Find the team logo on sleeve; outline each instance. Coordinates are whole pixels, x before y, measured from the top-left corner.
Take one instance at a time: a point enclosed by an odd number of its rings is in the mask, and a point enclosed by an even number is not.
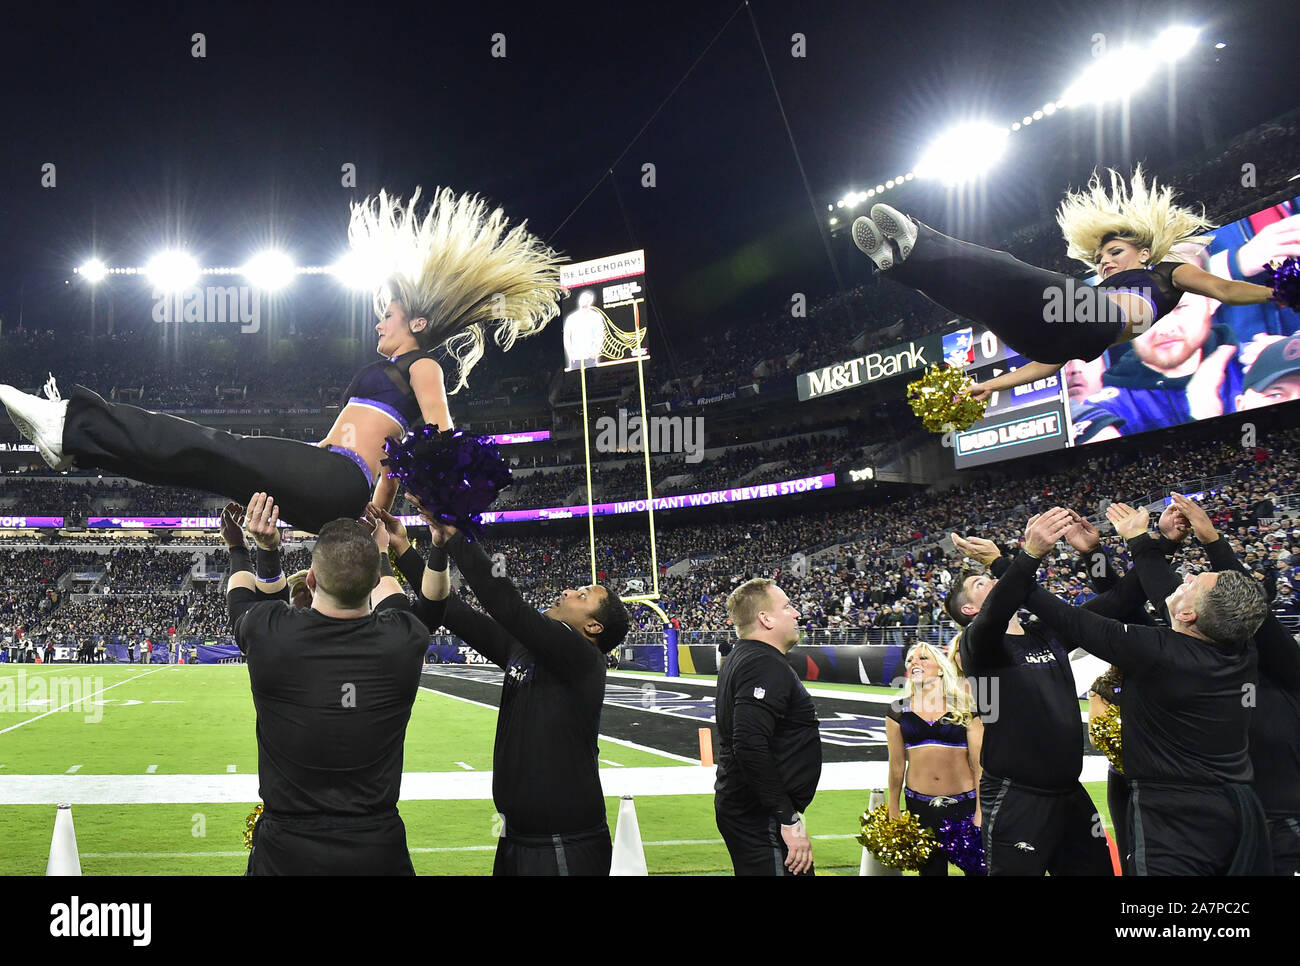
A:
[[[754,687],[753,694],[754,698],[760,700],[764,699],[765,695],[765,688],[761,687]]]

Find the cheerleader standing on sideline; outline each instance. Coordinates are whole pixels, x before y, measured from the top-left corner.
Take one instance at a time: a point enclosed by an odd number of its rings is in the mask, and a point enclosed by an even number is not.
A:
[[[1092,360],[1114,344],[1130,341],[1171,311],[1187,291],[1233,305],[1260,304],[1274,299],[1271,288],[1246,282],[1224,280],[1190,264],[1173,247],[1181,243],[1208,244],[1212,237],[1200,234],[1212,225],[1203,215],[1173,204],[1173,188],[1146,184],[1139,165],[1128,188],[1112,168],[1109,194],[1095,171],[1086,189],[1068,194],[1056,214],[1071,256],[1101,275],[1097,285],[1023,263],[1009,254],[951,238],[882,204],[872,206],[870,217],[858,217],[853,226],[854,243],[889,277],[916,290],[953,313],[985,325],[1016,351],[1034,362],[970,389],[971,396],[977,399],[1054,374],[1073,358]]]
[[[361,370],[349,387],[336,423],[319,445],[272,437],[242,437],[174,417],[108,401],[81,386],[62,400],[51,375],[43,399],[0,385],[0,397],[17,427],[53,468],[96,468],[147,483],[207,490],[237,501],[256,491],[274,491],[286,522],[312,533],[336,517],[359,518],[369,502],[390,509],[398,483],[381,472],[385,437],[398,437],[422,423],[452,429],[443,374],[431,351],[443,346],[458,364],[459,379],[453,392],[466,385],[468,373],[483,354],[488,330],[505,351],[519,338],[538,333],[558,312],[560,256],[520,225],[510,228],[502,209],[492,209],[477,197],[440,189],[425,215],[417,215],[418,187],[407,205],[381,191],[377,199],[353,206],[348,241],[363,257],[380,260],[394,270],[375,298],[379,360]]]
[[[889,760],[889,817],[896,820],[900,817],[899,798],[902,791],[908,811],[915,815],[923,828],[937,829],[943,821],[970,818],[977,827],[981,822],[978,793],[983,725],[973,712],[971,697],[959,672],[940,649],[919,643],[908,651],[905,663],[907,678],[905,695],[887,712],[886,731]],[[923,876],[947,876],[949,855],[937,847],[919,874]]]

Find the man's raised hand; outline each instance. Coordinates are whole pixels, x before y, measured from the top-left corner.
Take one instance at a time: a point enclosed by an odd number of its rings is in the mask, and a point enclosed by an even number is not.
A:
[[[968,537],[964,538],[952,532],[950,536],[954,546],[962,555],[977,562],[987,568],[1002,555],[994,541],[976,537]]]
[[[1123,503],[1112,503],[1107,509],[1106,513],[1109,520],[1115,527],[1118,534],[1127,541],[1148,531],[1150,514],[1145,508],[1135,508]]]
[[[274,503],[273,497],[263,492],[257,492],[250,498],[245,515],[245,526],[249,535],[260,548],[267,551],[274,551],[279,548],[281,537],[279,530],[279,508]]]
[[[244,507],[236,502],[230,502],[223,508],[220,518],[220,534],[226,545],[231,548],[246,546],[243,528]]]
[[[1175,542],[1182,542],[1191,530],[1190,522],[1175,501],[1163,510],[1158,521],[1158,528],[1161,534]]]
[[[1087,554],[1097,550],[1100,545],[1100,535],[1096,528],[1085,518],[1071,510],[1072,525],[1065,531],[1063,536],[1069,545],[1081,554]]]
[[[1219,538],[1219,534],[1203,508],[1198,504],[1184,495],[1171,492],[1172,508],[1176,507],[1185,519],[1196,537],[1203,544],[1213,542]]]
[[[1059,507],[1054,508],[1030,518],[1026,527],[1022,549],[1033,557],[1041,558],[1048,552],[1073,524],[1072,511]]]
[[[387,532],[389,545],[399,557],[410,547],[410,540],[405,526],[399,518],[375,504],[371,503],[366,507],[366,516],[373,521],[377,521]]]

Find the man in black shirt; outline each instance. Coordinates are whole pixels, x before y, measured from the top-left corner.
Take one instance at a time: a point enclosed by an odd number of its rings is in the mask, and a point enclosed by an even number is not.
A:
[[[1251,639],[1265,617],[1266,603],[1251,579],[1234,570],[1188,575],[1181,583],[1170,570],[1158,543],[1146,534],[1150,514],[1116,502],[1106,511],[1120,536],[1126,539],[1146,596],[1166,609],[1170,629],[1122,623],[1066,604],[1032,583],[1038,562],[1022,552],[1002,580],[1053,630],[1124,671],[1123,741],[1125,774],[1130,788],[1129,820],[1133,850],[1131,870],[1135,875],[1210,875],[1266,873],[1272,867],[1263,810],[1249,785],[1254,775],[1247,749],[1251,696],[1255,690],[1256,656]]]
[[[715,790],[715,819],[730,853],[735,875],[815,875],[811,842],[801,813],[812,802],[821,773],[822,756],[816,709],[805,687],[785,657],[800,640],[799,612],[773,581],[758,577],[738,586],[727,599],[727,609],[740,639],[722,665],[716,692],[716,720],[719,737]]]
[[[429,632],[394,579],[369,530],[357,521],[342,519],[325,524],[318,536],[307,581],[314,593],[310,610],[290,606],[279,559],[278,509],[265,493],[250,499],[246,523],[259,548],[256,578],[228,507],[221,532],[232,550],[227,603],[235,640],[246,657],[257,718],[260,793],[265,809],[255,828],[247,874],[414,874],[398,809],[405,733],[429,644]],[[426,602],[425,619],[438,622],[444,602]]]
[[[1259,685],[1254,709],[1250,713],[1249,751],[1255,777],[1253,787],[1263,807],[1269,828],[1274,875],[1290,876],[1300,871],[1300,646],[1274,614],[1268,612],[1254,638],[1258,655]],[[1203,508],[1181,494],[1173,493],[1172,504],[1183,512],[1216,571],[1236,570],[1244,572],[1244,568],[1226,540],[1222,539]]]
[[[473,609],[454,593],[447,598],[443,625],[505,671],[493,759],[493,798],[502,822],[493,875],[609,875],[612,849],[599,773],[597,743],[605,691],[606,655],[624,639],[630,622],[623,602],[606,587],[595,585],[565,590],[548,610],[540,613],[526,601],[508,577],[498,573],[481,545],[427,516],[435,549],[424,573],[409,550],[398,559],[398,566],[422,595],[450,592],[446,558],[453,560],[487,613]],[[393,539],[406,540],[399,520],[373,506],[367,509],[383,521]]]
[[[989,540],[968,541],[953,537],[957,548],[987,566],[1007,569],[998,580],[983,572],[955,582],[944,605],[949,614],[964,630],[960,639],[961,668],[972,678],[984,728],[980,790],[985,854],[989,875],[1112,875],[1112,868],[1102,820],[1080,780],[1085,732],[1068,655],[1072,648],[1037,624],[1022,625],[1016,614],[1026,593],[1007,580],[1014,568]],[[1039,561],[1078,520],[1069,510],[1054,508],[1030,520],[1018,560]],[[1087,608],[1122,614],[1140,606],[1141,590],[1135,577],[1127,576],[1114,591],[1088,601]]]

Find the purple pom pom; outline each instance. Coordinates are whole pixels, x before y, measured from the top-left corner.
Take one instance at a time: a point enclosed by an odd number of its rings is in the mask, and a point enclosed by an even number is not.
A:
[[[987,876],[987,870],[984,855],[981,830],[975,826],[970,818],[963,818],[957,821],[947,820],[939,824],[937,835],[941,848],[947,853],[952,863],[956,865],[968,876]]]
[[[511,484],[511,472],[496,446],[486,437],[477,437],[463,430],[439,431],[435,426],[425,425],[418,430],[409,432],[400,440],[390,437],[385,440],[384,449],[389,456],[380,462],[388,468],[387,476],[398,480],[429,514],[465,533],[468,539],[480,539],[483,534],[481,515],[494,501],[500,491]]]
[[[1289,256],[1277,267],[1265,266],[1264,272],[1270,283],[1273,290],[1273,300],[1284,307],[1300,312],[1300,258]]]

